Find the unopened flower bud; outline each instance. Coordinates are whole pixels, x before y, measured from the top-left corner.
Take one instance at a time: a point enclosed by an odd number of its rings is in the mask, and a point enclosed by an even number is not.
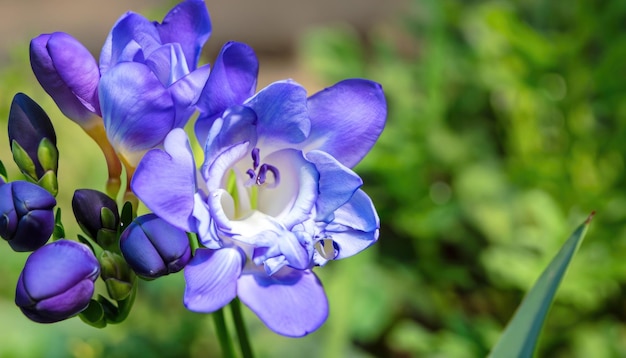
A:
[[[80,189],[75,191],[72,202],[72,206],[75,217],[82,230],[104,248],[107,248],[116,242],[118,229],[120,221],[117,203],[107,195],[101,192],[90,189]]]
[[[94,283],[99,274],[99,264],[92,252],[85,244],[63,239],[42,247],[30,255],[18,280],[15,302],[26,316],[35,322],[44,323],[52,323],[69,318],[81,312],[87,307],[94,292]]]
[[[14,160],[22,172],[30,180],[39,184],[56,196],[58,188],[56,175],[58,166],[58,151],[56,145],[56,135],[50,119],[43,109],[34,101],[23,93],[17,93],[13,99],[9,116],[8,129],[9,139]]]
[[[53,209],[56,205],[56,200],[49,192],[37,185],[26,181],[16,181],[0,185],[0,236],[7,241],[14,251],[33,251],[44,245],[50,237],[54,228],[54,214]]]
[[[154,214],[147,214],[135,219],[123,233],[120,239],[120,247],[123,255],[127,262],[138,275],[147,279],[154,279],[168,274],[177,272],[184,268],[191,258],[191,250],[187,233],[169,224]]]
[[[97,90],[100,74],[96,60],[87,49],[77,40],[68,34],[61,32],[56,32],[51,34],[43,34],[33,39],[30,45],[30,58],[33,71],[37,79],[46,92],[50,95],[57,104],[60,110],[68,117],[83,127],[90,127],[90,122],[94,120],[94,115],[99,115],[100,111],[98,99]]]

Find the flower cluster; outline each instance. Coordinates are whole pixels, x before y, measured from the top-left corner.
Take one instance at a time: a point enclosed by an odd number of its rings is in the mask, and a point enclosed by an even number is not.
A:
[[[381,85],[365,79],[349,79],[309,96],[301,84],[283,79],[257,91],[258,60],[251,46],[236,42],[226,42],[212,66],[198,64],[201,52],[212,28],[204,1],[188,0],[176,5],[159,24],[129,11],[114,24],[101,51],[99,62],[75,39],[66,33],[42,34],[31,41],[31,65],[37,79],[65,115],[80,125],[102,148],[110,171],[105,194],[91,189],[76,190],[72,204],[74,216],[87,237],[79,235],[79,242],[66,239],[60,215],[54,216],[58,154],[53,127],[44,111],[26,95],[17,94],[11,109],[9,131],[14,159],[27,179],[23,181],[0,180],[0,235],[17,251],[32,251],[17,285],[16,303],[30,319],[40,322],[54,322],[80,314],[81,320],[98,327],[123,320],[131,308],[137,288],[136,276],[149,280],[183,270],[186,283],[183,301],[188,310],[205,313],[217,311],[237,297],[272,330],[285,336],[303,336],[319,328],[328,316],[328,301],[313,268],[355,254],[377,242],[380,224],[373,203],[361,188],[363,181],[352,169],[368,153],[385,127],[386,104]],[[196,110],[195,138],[203,148],[202,162],[195,159],[187,133],[182,129]],[[124,199],[130,201],[119,211],[116,201],[123,164],[129,184]],[[93,299],[94,281],[101,276],[109,296]],[[137,198],[153,213],[135,217]]]

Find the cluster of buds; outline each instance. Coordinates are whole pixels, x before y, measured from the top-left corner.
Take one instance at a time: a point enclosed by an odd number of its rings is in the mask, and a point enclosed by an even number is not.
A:
[[[181,270],[192,256],[186,232],[175,228],[153,215],[143,216],[133,220],[132,207],[128,206],[121,216],[115,200],[102,192],[90,189],[79,189],[74,192],[72,207],[75,218],[85,236],[78,235],[76,240],[67,239],[55,197],[58,191],[58,152],[54,128],[47,114],[34,100],[21,92],[13,98],[9,118],[9,137],[14,161],[23,175],[23,180],[10,181],[4,166],[0,161],[0,235],[15,252],[31,252],[17,282],[15,303],[27,317],[36,322],[53,323],[78,315],[84,321],[98,328],[123,321],[132,307],[137,286],[136,271],[142,278],[151,279]],[[101,295],[94,299],[95,283],[101,277],[107,290],[108,298]],[[174,245],[165,244],[171,240]]]

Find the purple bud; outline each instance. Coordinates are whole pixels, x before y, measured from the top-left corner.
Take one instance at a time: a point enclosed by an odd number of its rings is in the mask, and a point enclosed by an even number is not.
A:
[[[75,191],[72,201],[72,208],[77,222],[85,233],[98,242],[102,247],[106,247],[115,241],[120,221],[118,207],[115,201],[107,195],[96,190],[88,189],[80,189]]]
[[[191,257],[191,251],[187,234],[183,231],[167,223],[154,214],[147,214],[135,219],[123,233],[120,240],[120,247],[123,255],[127,262],[138,275],[147,279],[154,279],[172,273],[180,271],[189,261]]]
[[[100,110],[97,91],[100,74],[96,60],[87,49],[77,40],[68,34],[60,32],[49,34],[43,34],[33,39],[30,44],[30,56],[31,66],[37,79],[46,92],[50,95],[64,114],[69,118],[81,125],[86,124],[94,115],[100,115]]]
[[[44,245],[50,237],[54,228],[54,216],[53,209],[56,205],[56,200],[49,192],[37,185],[26,181],[17,181],[0,185],[0,236],[7,241],[14,251],[33,251]]]
[[[84,244],[68,240],[59,240],[42,247],[30,255],[20,276],[17,283],[15,303],[27,317],[36,322],[43,323],[52,323],[69,318],[83,311],[88,305],[94,292],[94,282],[98,278],[100,271],[99,263],[90,249]]]
[[[32,176],[34,180],[41,178],[47,169],[51,169],[55,171],[58,164],[58,155],[53,155],[49,158],[45,158],[51,163],[41,163],[39,152],[42,140],[47,139],[56,152],[56,135],[52,124],[47,114],[37,103],[24,93],[17,93],[12,100],[9,116],[8,127],[9,142],[12,147],[15,140],[26,153],[35,166],[35,173],[24,173]],[[19,164],[21,170],[30,171]],[[11,148],[15,152],[16,148]]]

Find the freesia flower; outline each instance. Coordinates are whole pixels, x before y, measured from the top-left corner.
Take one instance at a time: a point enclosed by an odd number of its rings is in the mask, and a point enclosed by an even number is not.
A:
[[[88,305],[94,292],[94,283],[100,272],[100,266],[92,251],[84,244],[68,240],[60,240],[44,246],[32,253],[27,260],[17,283],[15,302],[26,316],[35,322],[44,323],[52,323],[69,318],[83,311]]]
[[[203,114],[209,122],[200,179],[196,179],[196,167],[187,137],[182,130],[173,130],[165,139],[164,148],[148,152],[138,167],[132,183],[133,192],[157,215],[181,229],[197,233],[204,248],[200,248],[185,269],[186,287],[184,301],[187,308],[199,312],[214,312],[237,296],[271,329],[286,336],[303,336],[317,329],[327,318],[328,304],[322,285],[312,270],[312,266],[325,264],[329,260],[347,257],[357,253],[374,243],[378,239],[379,221],[371,200],[361,189],[362,181],[350,168],[357,164],[371,148],[383,129],[386,115],[386,103],[380,85],[371,81],[355,79],[343,81],[308,98],[304,88],[292,81],[275,82],[250,98],[244,98],[250,87],[250,77],[244,69],[241,76],[222,77],[228,81],[207,81],[206,93],[219,93],[220,87],[228,83],[226,98],[201,98]],[[237,70],[241,61],[231,61],[225,51],[222,71],[227,72],[233,62]],[[222,78],[218,70],[219,59],[211,76]],[[217,116],[212,116],[207,108],[216,108]]]
[[[129,12],[122,16],[113,27],[104,44],[99,61],[101,77],[98,87],[100,105],[108,138],[128,170],[132,171],[145,151],[160,145],[170,129],[183,127],[195,109],[196,102],[209,74],[209,65],[197,68],[201,50],[211,31],[209,15],[204,2],[200,0],[189,0],[179,4],[169,12],[161,23],[152,22],[137,13]]]
[[[48,191],[37,185],[26,181],[15,181],[0,185],[0,237],[7,240],[12,249],[19,252],[36,250],[47,242],[52,234],[54,227],[54,214],[53,210],[56,205],[56,200]]]
[[[98,63],[85,47],[70,35],[59,32],[40,35],[31,41],[30,54],[33,71],[43,88],[50,94],[64,114],[77,123],[99,144],[106,158],[109,171],[108,194],[115,194],[119,188],[121,169],[120,158],[125,165],[129,179],[144,152],[161,144],[165,136],[171,129],[184,126],[195,109],[194,105],[208,76],[209,66],[197,67],[202,47],[210,35],[211,25],[205,2],[200,0],[187,0],[177,5],[166,15],[161,23],[150,21],[138,14],[131,12],[124,14],[115,24],[109,34],[102,49]]]
[[[191,258],[191,250],[186,232],[170,224],[153,214],[148,214],[136,218],[123,233],[120,239],[120,248],[124,257],[132,269],[140,276],[147,279],[153,279],[182,270]]]

